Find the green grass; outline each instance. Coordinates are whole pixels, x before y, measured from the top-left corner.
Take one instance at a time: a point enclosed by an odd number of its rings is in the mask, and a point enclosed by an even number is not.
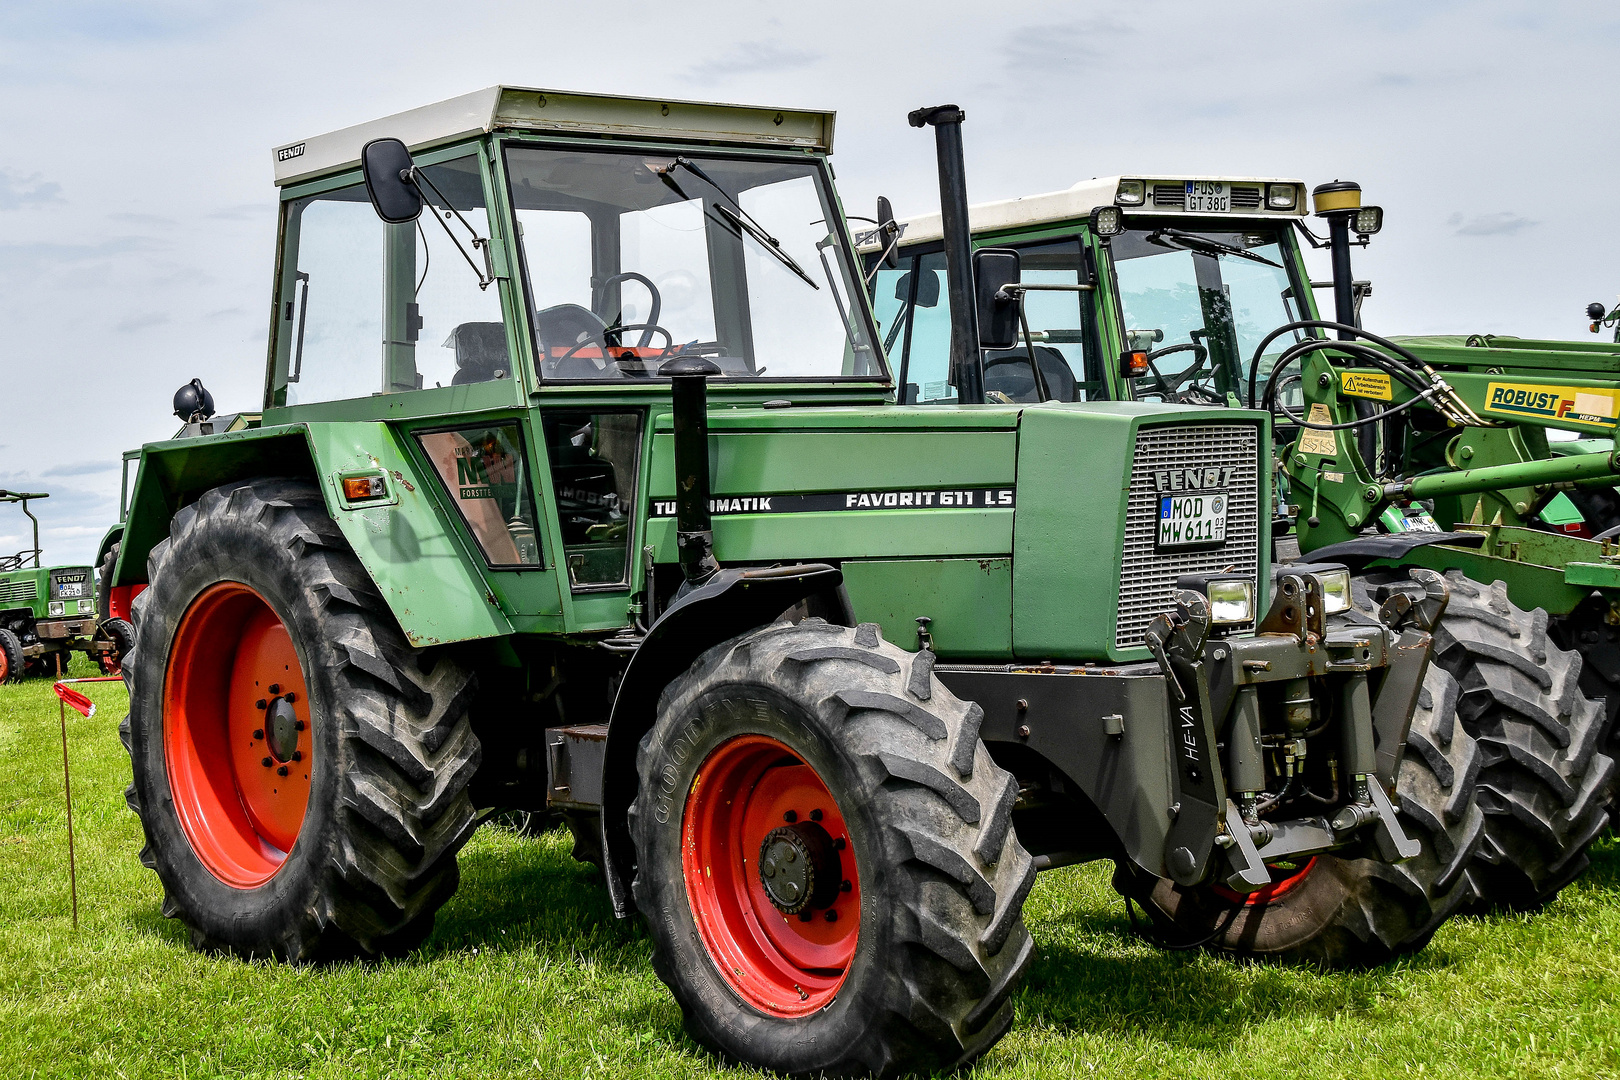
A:
[[[158,880],[138,864],[139,826],[122,801],[129,767],[115,731],[126,701],[117,683],[89,688],[100,709],[91,720],[69,713],[79,868],[80,929],[70,926],[57,707],[47,681],[0,687],[0,1077],[411,1077],[738,1076],[684,1036],[673,1000],[650,972],[648,940],[636,922],[615,920],[594,874],[571,860],[563,834],[529,842],[493,829],[480,830],[463,854],[463,883],[424,949],[403,962],[306,969],[201,956],[188,951],[180,925],[161,916]],[[1385,1077],[1393,1075],[1551,1077],[1620,1076],[1620,849],[1604,840],[1588,875],[1539,916],[1455,920],[1410,961],[1357,974],[1325,974],[1158,951],[1133,938],[1102,866],[1043,874],[1025,911],[1040,953],[1016,1001],[1017,1025],[974,1071],[983,1077]]]

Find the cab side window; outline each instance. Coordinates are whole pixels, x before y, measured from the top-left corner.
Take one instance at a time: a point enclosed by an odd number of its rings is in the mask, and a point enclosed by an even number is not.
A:
[[[418,222],[395,225],[382,223],[371,208],[363,183],[289,201],[285,207],[283,276],[277,324],[278,371],[283,375],[275,403],[293,405],[512,378],[512,364],[497,290],[479,288],[478,278],[442,228],[428,216],[446,217],[448,209],[427,187],[428,201]],[[487,202],[476,158],[470,155],[423,168],[448,205],[461,214],[481,236],[488,236]],[[447,222],[467,245],[464,228],[452,216]]]
[[[546,409],[541,418],[556,500],[570,587],[576,592],[627,588],[642,431],[642,415],[638,412],[601,412]]]
[[[874,284],[874,305],[886,351],[900,373],[900,402],[904,404],[940,404],[956,402],[956,391],[948,369],[950,331],[949,308],[944,299],[946,280],[944,254],[940,252],[902,258],[899,270],[880,270]]]

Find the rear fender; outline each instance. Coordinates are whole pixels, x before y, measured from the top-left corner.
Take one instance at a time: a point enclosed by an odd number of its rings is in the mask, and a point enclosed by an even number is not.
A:
[[[301,477],[316,482],[328,510],[413,645],[417,647],[510,635],[513,631],[480,571],[483,563],[464,549],[440,500],[438,479],[420,475],[400,433],[387,424],[372,422],[326,422],[318,425],[292,424],[145,445],[113,582],[115,587],[146,583],[146,562],[153,548],[168,536],[173,513],[219,485],[264,476]],[[355,469],[383,472],[390,492],[386,504],[345,507],[337,494],[337,475]]]
[[[636,858],[628,827],[628,811],[639,787],[636,759],[640,742],[656,721],[658,701],[665,687],[714,645],[771,622],[803,600],[821,595],[845,625],[853,625],[847,598],[843,595],[841,571],[827,564],[804,564],[779,567],[723,570],[707,583],[674,602],[653,626],[628,664],[612,709],[604,755],[602,784],[603,868],[616,915],[624,918],[635,911],[630,888]]]

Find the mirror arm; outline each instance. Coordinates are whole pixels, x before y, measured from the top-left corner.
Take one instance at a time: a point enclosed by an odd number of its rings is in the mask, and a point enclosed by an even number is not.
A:
[[[495,281],[489,248],[490,241],[482,237],[440,191],[419,167],[413,166],[400,172],[400,179],[415,186],[430,208],[436,211],[432,215],[458,250],[478,278],[480,290],[485,290]],[[485,262],[485,269],[481,271],[466,249],[438,213],[432,202],[422,191],[421,183],[426,184],[445,207],[471,233],[473,250],[482,250]]]
[[[1040,402],[1051,400],[1051,393],[1037,359],[1024,305],[1019,301],[1018,306],[1019,319],[1034,380]]]

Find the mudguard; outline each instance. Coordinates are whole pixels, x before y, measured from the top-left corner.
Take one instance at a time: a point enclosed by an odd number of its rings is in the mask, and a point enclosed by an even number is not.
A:
[[[1483,544],[1484,534],[1471,532],[1416,532],[1367,535],[1312,550],[1304,556],[1304,560],[1312,563],[1325,562],[1342,563],[1355,572],[1376,560],[1400,561],[1417,548],[1433,544],[1445,544],[1457,547],[1476,548]]]
[[[616,916],[626,917],[635,911],[630,888],[636,858],[626,818],[638,788],[636,756],[639,743],[656,719],[658,701],[663,689],[710,647],[770,622],[801,601],[819,595],[829,599],[828,612],[846,625],[852,625],[847,598],[841,593],[842,572],[831,565],[815,563],[765,568],[724,569],[703,585],[676,600],[655,623],[631,659],[613,705],[603,763],[602,789],[603,867]]]

